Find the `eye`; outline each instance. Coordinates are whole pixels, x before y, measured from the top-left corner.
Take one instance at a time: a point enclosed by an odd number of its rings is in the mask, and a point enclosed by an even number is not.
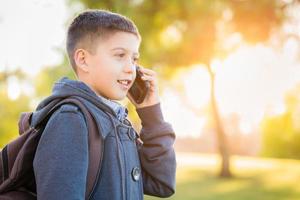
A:
[[[115,55],[118,57],[123,58],[125,55],[125,53],[120,53]]]
[[[136,64],[139,60],[139,58],[135,57],[134,59],[133,57],[133,60]]]

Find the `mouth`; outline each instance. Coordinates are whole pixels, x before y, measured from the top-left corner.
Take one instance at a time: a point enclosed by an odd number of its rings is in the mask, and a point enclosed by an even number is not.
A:
[[[122,80],[117,80],[117,82],[123,86],[125,88],[129,88],[132,82],[132,80],[126,79]]]

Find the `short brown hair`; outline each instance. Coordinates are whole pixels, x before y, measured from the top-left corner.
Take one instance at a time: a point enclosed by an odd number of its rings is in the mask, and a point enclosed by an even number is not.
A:
[[[131,20],[126,17],[119,14],[104,10],[88,10],[81,13],[76,17],[72,21],[68,29],[66,47],[68,55],[72,67],[76,74],[77,73],[76,64],[74,60],[73,55],[77,48],[85,48],[93,52],[95,41],[96,39],[107,37],[112,34],[119,31],[127,32],[135,34],[139,39],[141,38],[137,28],[135,24]]]

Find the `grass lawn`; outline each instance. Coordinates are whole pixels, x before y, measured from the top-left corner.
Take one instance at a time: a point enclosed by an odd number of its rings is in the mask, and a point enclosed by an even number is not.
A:
[[[177,160],[178,165],[177,172],[177,181],[176,194],[170,198],[166,199],[175,200],[259,200],[300,200],[300,161],[296,160],[278,159],[271,159],[246,157],[232,156],[232,170],[234,177],[230,179],[221,179],[216,176],[218,172],[219,160],[218,156],[212,155],[189,153],[177,153]],[[145,196],[145,200],[157,200],[161,198]]]

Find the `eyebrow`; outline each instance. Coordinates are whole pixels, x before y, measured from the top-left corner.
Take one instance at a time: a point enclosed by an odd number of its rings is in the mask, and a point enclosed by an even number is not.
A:
[[[127,52],[131,51],[122,47],[117,47],[112,49],[111,50],[111,51],[118,50],[123,50]],[[136,53],[134,52],[133,54],[137,56],[141,55],[138,53]]]

